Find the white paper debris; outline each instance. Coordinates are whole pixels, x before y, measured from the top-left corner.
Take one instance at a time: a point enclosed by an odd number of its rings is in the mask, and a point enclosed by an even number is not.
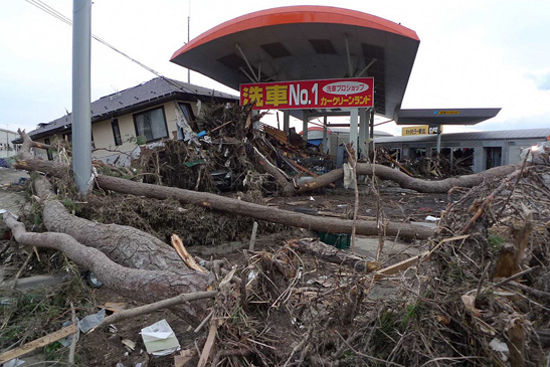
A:
[[[492,339],[489,345],[494,351],[499,352],[503,352],[508,353],[509,351],[507,344],[497,338],[493,338],[495,339]]]
[[[15,358],[3,364],[3,367],[17,367],[22,365],[26,362],[17,358]]]
[[[165,319],[158,322],[141,330],[141,334],[148,353],[152,353],[156,355],[167,355],[177,350],[180,346],[178,341],[173,331]]]
[[[441,219],[433,216],[429,215],[425,218],[425,220],[430,221],[438,221]]]
[[[508,361],[509,349],[506,343],[502,341],[497,338],[493,338],[495,339],[492,339],[489,345],[494,351],[499,353],[500,358],[504,361]]]

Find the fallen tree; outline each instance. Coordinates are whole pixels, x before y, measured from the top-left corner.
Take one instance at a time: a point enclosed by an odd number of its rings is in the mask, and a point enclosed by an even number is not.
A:
[[[185,293],[203,291],[207,289],[210,279],[209,274],[200,273],[192,270],[180,270],[176,271],[166,270],[161,271],[157,270],[131,269],[118,264],[110,259],[104,253],[97,249],[85,246],[68,234],[52,232],[39,233],[27,232],[23,223],[19,223],[11,213],[5,212],[3,218],[5,223],[11,230],[16,241],[22,244],[42,248],[49,248],[59,250],[76,263],[93,272],[102,283],[121,294],[143,302],[149,303],[158,301]],[[207,304],[203,302],[195,302],[193,303],[185,303],[171,309],[175,314],[195,324],[205,315]]]
[[[122,193],[158,199],[174,198],[183,203],[188,203],[228,213],[246,216],[275,223],[333,233],[351,233],[354,225],[352,220],[346,220],[331,218],[316,217],[304,214],[287,211],[208,193],[142,183],[115,177],[103,175],[98,175],[95,179],[101,189]],[[65,178],[70,177],[70,167],[60,163],[49,161],[45,161],[31,154],[29,150],[34,144],[25,132],[20,132],[24,142],[18,155],[19,159],[14,166],[19,169],[43,172],[59,178]],[[404,223],[389,222],[386,228],[386,234],[390,236],[399,236],[405,238],[418,238],[423,239],[428,238],[434,231],[426,227]],[[356,221],[356,233],[360,235],[378,235],[378,223],[374,221]]]
[[[389,167],[377,164],[363,163],[357,163],[357,174],[370,176],[375,175],[381,179],[395,182],[405,189],[411,189],[423,193],[445,193],[454,187],[459,187],[470,188],[481,184],[485,181],[505,177],[521,167],[517,165],[512,165],[496,167],[485,171],[474,174],[448,178],[440,181],[431,181],[412,177],[402,172]],[[290,184],[285,187],[285,192],[289,194],[300,194],[327,186],[335,182],[343,177],[343,169],[339,168],[331,171],[308,182],[301,185],[297,188]]]

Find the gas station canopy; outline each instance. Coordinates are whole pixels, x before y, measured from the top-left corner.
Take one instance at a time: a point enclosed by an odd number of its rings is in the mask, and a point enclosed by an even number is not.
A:
[[[393,119],[400,107],[420,41],[414,31],[385,19],[361,12],[333,7],[315,6],[291,6],[260,11],[239,17],[216,26],[192,40],[174,53],[170,61],[206,75],[238,91],[241,83],[361,77],[374,77],[374,105],[376,113]]]
[[[476,108],[460,109],[454,108],[452,109],[403,109],[397,112],[397,117],[395,121],[397,125],[419,125],[423,124],[432,125],[473,125],[494,117],[498,114],[501,108]]]

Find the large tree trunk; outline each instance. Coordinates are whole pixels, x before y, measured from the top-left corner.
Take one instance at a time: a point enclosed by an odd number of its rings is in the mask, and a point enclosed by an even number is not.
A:
[[[454,177],[438,181],[430,181],[411,177],[395,169],[385,166],[377,164],[361,163],[357,163],[357,175],[376,175],[378,178],[395,182],[403,188],[410,189],[424,193],[445,193],[454,187],[461,187],[470,188],[479,185],[484,181],[507,176],[521,167],[514,165],[496,167],[476,174]],[[297,189],[290,185],[285,188],[286,193],[296,193],[300,194],[326,186],[342,178],[343,174],[343,169],[335,169],[302,185]]]
[[[103,224],[94,222],[69,214],[63,205],[56,201],[46,201],[44,205],[44,223],[48,231],[65,233],[71,236],[86,246],[93,247],[105,253],[109,258],[123,266],[131,268],[153,270],[188,270],[173,248],[156,237],[132,227],[114,224]]]
[[[56,249],[63,252],[72,260],[78,264],[92,271],[104,285],[116,291],[125,296],[147,303],[154,302],[181,294],[207,290],[210,278],[209,274],[200,273],[192,270],[165,271],[134,269],[124,267],[112,261],[103,253],[97,249],[84,246],[68,234],[51,232],[41,233],[27,232],[24,225],[16,220],[9,212],[4,214],[4,222],[11,230],[16,241],[26,245]],[[207,302],[201,301],[181,305],[170,310],[191,322],[196,323],[203,318],[206,312]]]
[[[95,180],[102,189],[159,199],[175,198],[183,203],[189,203],[225,212],[251,217],[269,222],[333,233],[352,233],[353,221],[333,218],[317,217],[305,214],[297,213],[225,197],[209,193],[199,192],[136,182],[109,176],[100,175]],[[425,239],[433,234],[433,230],[423,226],[404,223],[390,223],[386,226],[386,234],[392,236],[398,235],[404,238],[415,238]],[[356,234],[361,235],[378,235],[377,221],[356,221]]]
[[[141,183],[109,176],[99,175],[96,179],[97,184],[104,189],[122,193],[159,199],[175,198],[183,203],[189,203],[212,209],[275,223],[333,233],[352,233],[353,221],[331,218],[316,217],[304,214],[287,211],[208,193]],[[41,171],[57,177],[65,177],[70,171],[67,166],[59,163],[45,161],[28,153],[28,149],[34,145],[32,141],[24,132],[20,134],[24,138],[24,143],[19,155],[22,160],[16,162],[15,167],[31,171]],[[398,235],[403,238],[414,238],[425,239],[433,234],[433,230],[426,227],[404,223],[390,223],[386,227],[386,234],[392,236]],[[356,221],[356,234],[361,235],[378,235],[378,225],[376,221]]]

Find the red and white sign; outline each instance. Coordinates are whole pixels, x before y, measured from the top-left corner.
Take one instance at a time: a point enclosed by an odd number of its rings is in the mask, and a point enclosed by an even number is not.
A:
[[[373,100],[374,78],[351,78],[347,79],[312,80],[268,83],[240,84],[240,101],[241,105],[254,103],[254,109],[258,110],[275,109],[320,109],[343,108],[361,108],[373,106]]]

